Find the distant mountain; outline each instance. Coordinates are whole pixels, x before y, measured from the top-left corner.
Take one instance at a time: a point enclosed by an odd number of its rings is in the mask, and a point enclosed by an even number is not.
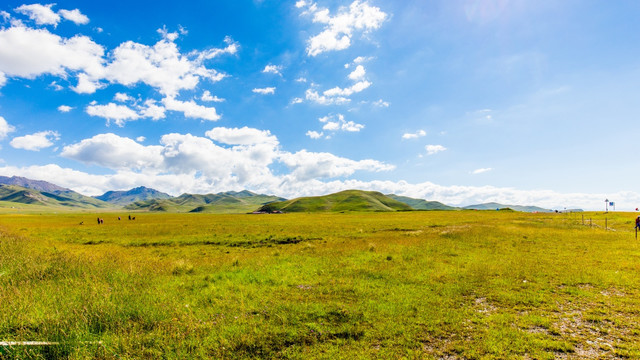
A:
[[[408,197],[391,194],[387,194],[388,197],[406,204],[417,210],[459,210],[459,208],[446,205],[437,201],[430,201]]]
[[[55,191],[52,193],[14,185],[6,185],[0,184],[0,201],[23,204],[35,205],[58,208],[94,209],[99,208],[109,208],[109,204],[90,197],[87,197],[67,189]]]
[[[381,193],[372,191],[350,190],[340,192],[323,196],[309,197],[303,197],[285,201],[271,203],[261,207],[258,211],[271,212],[275,211],[292,212],[329,212],[352,211],[386,211],[413,210],[409,205],[386,196]]]
[[[508,208],[515,211],[526,212],[550,212],[553,210],[545,209],[540,207],[532,206],[510,205],[506,205],[493,202],[489,202],[491,203],[486,203],[466,206],[462,209],[475,210],[491,210],[504,209]]]
[[[126,191],[109,191],[99,196],[95,196],[96,199],[118,205],[123,206],[133,203],[137,201],[158,200],[171,198],[171,195],[146,187],[142,186]]]
[[[7,185],[14,185],[30,189],[52,193],[58,191],[70,191],[70,190],[45,181],[39,180],[32,180],[27,178],[15,176],[9,177],[4,176],[0,176],[0,184]]]
[[[201,195],[197,194],[183,194],[179,196],[165,199],[155,199],[144,201],[138,201],[128,205],[124,208],[131,210],[140,210],[170,212],[226,213],[243,213],[250,212],[265,204],[276,201],[282,201],[287,199],[276,196],[257,194],[245,190],[238,192],[231,191],[222,193]]]

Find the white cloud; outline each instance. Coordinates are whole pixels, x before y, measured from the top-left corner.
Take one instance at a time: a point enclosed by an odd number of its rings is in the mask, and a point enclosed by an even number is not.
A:
[[[8,135],[8,134],[12,132],[16,129],[8,123],[1,115],[0,117],[0,140],[1,140],[5,139]]]
[[[157,120],[165,118],[165,108],[161,106],[157,105],[156,101],[152,99],[149,99],[144,102],[144,106],[140,106],[138,107],[140,115],[146,118],[150,118],[153,120]]]
[[[313,179],[331,178],[342,177],[351,175],[357,171],[372,171],[376,172],[393,170],[394,166],[377,161],[369,159],[357,161],[339,157],[329,153],[315,153],[302,150],[295,153],[284,153],[280,155],[280,161],[293,170],[289,176],[296,181],[307,181]]]
[[[32,20],[33,20],[39,25],[57,25],[61,19],[59,15],[54,12],[51,8],[54,4],[43,5],[39,4],[32,4],[28,5],[22,5],[14,10],[17,12],[28,16]]]
[[[114,100],[120,102],[134,101],[135,99],[127,94],[119,92],[114,95]]]
[[[241,128],[233,128],[217,127],[210,130],[205,133],[206,136],[220,143],[232,145],[246,145],[265,144],[278,145],[278,141],[276,137],[271,134],[269,130],[262,130],[245,127]]]
[[[307,45],[307,54],[310,56],[316,56],[327,51],[343,50],[347,48],[351,45],[351,40],[355,32],[359,32],[366,33],[379,28],[387,17],[387,14],[381,11],[378,7],[370,6],[367,1],[355,0],[348,8],[344,7],[340,8],[335,16],[331,16],[329,10],[325,8],[318,9],[315,3],[305,2],[299,2],[295,4],[297,8],[307,7],[306,13],[312,14],[314,23],[324,24],[324,30],[320,33],[310,38]]]
[[[480,168],[472,171],[471,174],[475,175],[484,173],[488,172],[492,170],[492,168]]]
[[[28,135],[14,138],[10,143],[11,146],[15,148],[20,149],[35,151],[52,146],[54,140],[59,140],[60,136],[57,132],[53,131],[43,131]]]
[[[355,93],[361,92],[367,88],[372,84],[367,81],[360,81],[350,87],[346,88],[335,87],[331,89],[327,90],[323,92],[324,95],[329,97],[344,96],[342,97],[350,96]]]
[[[66,10],[62,9],[57,13],[67,20],[71,21],[78,25],[83,25],[89,23],[89,18],[85,15],[81,13],[79,9],[70,10]]]
[[[322,132],[312,131],[310,130],[306,132],[306,136],[310,137],[312,139],[318,139],[322,137],[323,135],[323,133]]]
[[[136,139],[137,142],[144,142],[146,139],[146,137],[144,136],[138,136]]]
[[[263,68],[262,73],[271,73],[276,74],[282,76],[281,72],[282,68],[282,66],[278,66],[270,64],[268,65],[266,65],[264,69]]]
[[[363,66],[362,65],[358,65],[355,70],[348,75],[348,78],[354,81],[356,81],[363,80],[366,73],[366,72]]]
[[[66,105],[61,105],[56,109],[61,112],[66,113],[70,112],[73,108],[74,109],[73,107]]]
[[[342,105],[350,102],[350,99],[346,98],[342,96],[330,97],[332,96],[319,95],[317,91],[311,89],[307,89],[305,94],[305,98],[310,101],[317,103],[321,105]]]
[[[55,81],[52,81],[49,85],[49,87],[53,88],[56,91],[60,91],[64,89],[64,88]]]
[[[161,146],[143,146],[131,139],[121,137],[111,133],[99,134],[89,139],[85,139],[78,143],[70,145],[64,147],[60,155],[67,158],[83,162],[88,164],[92,164],[114,169],[132,169],[137,170],[144,169],[148,171],[153,170],[161,169],[163,160]]]
[[[386,108],[390,106],[390,103],[382,100],[383,99],[380,99],[374,102],[373,103],[374,106],[382,108]]]
[[[364,62],[368,61],[372,59],[372,57],[368,57],[358,56],[353,61],[353,63],[358,64],[360,64]]]
[[[183,101],[177,100],[172,97],[165,97],[162,102],[167,110],[171,110],[176,111],[183,112],[184,116],[188,118],[193,118],[207,120],[212,121],[216,121],[220,119],[220,115],[217,114],[216,108],[212,107],[207,107],[196,103],[192,100],[188,101]]]
[[[212,102],[224,102],[225,100],[225,99],[214,96],[211,95],[210,91],[206,90],[205,90],[202,95],[200,99],[203,101]]]
[[[300,77],[294,80],[297,82],[306,83],[307,81],[307,79],[303,77]]]
[[[140,115],[134,110],[125,105],[120,105],[113,103],[109,103],[106,105],[90,105],[85,108],[88,115],[100,117],[107,119],[108,124],[111,120],[118,126],[123,127],[126,121],[135,120],[139,119]]]
[[[403,134],[402,139],[415,139],[417,138],[426,136],[426,131],[422,130],[418,130],[417,132],[413,133],[407,133]]]
[[[0,15],[5,21],[10,19],[11,17],[11,16],[8,12],[4,11],[0,11]]]
[[[427,155],[432,155],[447,150],[444,146],[440,145],[433,145],[429,144],[431,145],[426,145],[425,148],[427,152]]]
[[[0,88],[4,86],[5,85],[7,80],[6,75],[2,72],[0,72]]]
[[[335,131],[358,132],[364,128],[364,125],[356,123],[352,121],[346,121],[344,115],[340,114],[335,115],[329,115],[322,117],[318,119],[321,123],[324,123],[323,130],[330,131]]]
[[[301,98],[297,97],[293,99],[292,98],[291,104],[295,104],[302,103],[304,100]]]
[[[62,38],[44,29],[33,29],[22,26],[14,26],[4,29],[0,29],[0,71],[9,77],[33,78],[39,75],[48,74],[65,77],[67,76],[67,70],[78,71],[83,75],[100,72],[102,68],[104,49],[87,37],[78,35],[71,38]]]
[[[276,89],[275,87],[267,87],[265,88],[254,88],[252,91],[252,92],[264,95],[269,94],[274,94]]]

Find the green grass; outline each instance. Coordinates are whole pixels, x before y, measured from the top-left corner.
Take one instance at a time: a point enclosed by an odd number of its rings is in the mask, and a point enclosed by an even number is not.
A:
[[[586,226],[579,214],[532,214],[490,211],[254,215],[164,214],[135,214],[136,221],[117,220],[118,214],[0,214],[0,341],[56,341],[60,345],[0,347],[0,358],[331,358],[415,358],[526,359],[639,357],[640,313],[640,244],[633,239],[633,214],[606,214],[609,230],[604,229],[604,214],[585,213]],[[96,225],[98,215],[106,220],[104,225]]]

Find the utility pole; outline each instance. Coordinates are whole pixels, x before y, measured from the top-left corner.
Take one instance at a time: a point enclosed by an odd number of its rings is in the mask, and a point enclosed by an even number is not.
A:
[[[605,212],[608,212],[608,208],[609,200],[607,199],[605,199]]]

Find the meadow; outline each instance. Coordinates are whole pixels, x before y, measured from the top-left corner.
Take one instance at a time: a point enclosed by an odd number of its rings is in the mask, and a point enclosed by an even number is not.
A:
[[[241,358],[347,359],[360,358],[529,359],[640,358],[640,248],[633,231],[634,213],[534,214],[505,211],[414,211],[410,212],[254,215],[134,213],[136,220],[127,220],[127,213],[0,214],[0,354],[0,358],[73,358],[135,359],[144,358]],[[49,345],[1,345],[8,341],[44,341]],[[97,225],[96,217],[104,218],[104,225]]]

